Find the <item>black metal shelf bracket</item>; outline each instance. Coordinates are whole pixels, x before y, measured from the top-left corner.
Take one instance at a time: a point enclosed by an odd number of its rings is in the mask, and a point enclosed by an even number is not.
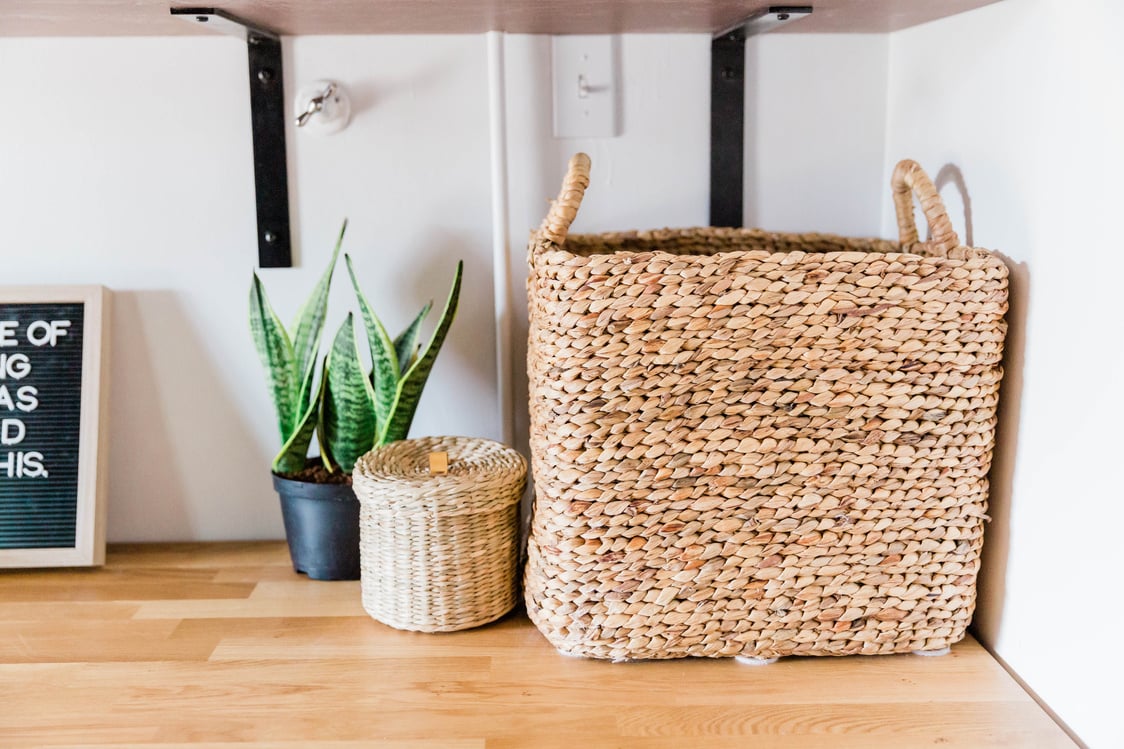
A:
[[[285,115],[280,35],[215,8],[171,8],[171,14],[193,23],[204,24],[218,31],[243,38],[248,50],[251,120],[254,161],[259,266],[264,267],[292,267],[285,131]]]
[[[716,34],[712,39],[711,58],[710,186],[710,225],[716,227],[739,227],[743,225],[745,109],[745,42],[748,36],[766,32],[812,13],[811,6],[770,6],[755,13],[743,21]]]

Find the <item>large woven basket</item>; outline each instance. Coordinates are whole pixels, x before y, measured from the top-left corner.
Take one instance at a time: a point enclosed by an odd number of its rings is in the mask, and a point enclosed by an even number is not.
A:
[[[613,659],[865,654],[939,650],[963,638],[973,612],[986,506],[1007,303],[1007,268],[993,252],[961,246],[932,183],[916,163],[903,160],[891,179],[901,241],[713,228],[566,236],[588,183],[589,159],[581,153],[573,158],[561,194],[531,242],[529,365],[532,463],[536,494],[525,579],[527,610],[540,631],[563,653]],[[918,241],[911,195],[917,194],[933,239]]]
[[[460,630],[488,623],[506,614],[517,603],[518,509],[526,478],[526,464],[520,453],[490,440],[461,437],[434,437],[399,441],[377,448],[358,460],[353,473],[353,487],[360,504],[361,591],[364,608],[374,618],[394,628],[428,632]],[[435,452],[448,453],[448,473],[430,474],[429,454]]]

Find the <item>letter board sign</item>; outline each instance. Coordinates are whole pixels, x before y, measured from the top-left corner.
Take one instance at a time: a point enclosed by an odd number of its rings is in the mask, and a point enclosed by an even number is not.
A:
[[[0,567],[93,566],[104,562],[104,454],[102,432],[106,391],[104,337],[108,308],[108,292],[101,286],[0,289]]]

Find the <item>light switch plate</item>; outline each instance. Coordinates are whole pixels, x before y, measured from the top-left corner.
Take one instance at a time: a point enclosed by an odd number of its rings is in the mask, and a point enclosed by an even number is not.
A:
[[[617,135],[617,104],[619,96],[614,49],[617,39],[612,35],[569,35],[552,37],[554,136],[560,138],[583,137],[611,137]]]

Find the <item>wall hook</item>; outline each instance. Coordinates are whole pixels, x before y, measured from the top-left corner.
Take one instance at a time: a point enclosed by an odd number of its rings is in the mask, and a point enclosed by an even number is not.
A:
[[[332,81],[320,80],[303,87],[299,90],[294,103],[295,122],[298,127],[315,134],[333,134],[345,128],[350,120],[350,103],[346,91],[338,84]]]

